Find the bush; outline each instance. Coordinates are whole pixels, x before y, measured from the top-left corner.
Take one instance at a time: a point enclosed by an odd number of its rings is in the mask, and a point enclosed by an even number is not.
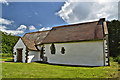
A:
[[[114,62],[114,58],[112,57],[109,58],[111,62]]]
[[[116,57],[115,56],[114,61],[119,63],[120,65],[120,55]]]
[[[20,38],[18,36],[14,36],[10,34],[5,33],[0,31],[2,37],[1,41],[2,41],[0,45],[1,45],[2,53],[11,53],[12,55],[13,48],[18,40]]]
[[[1,53],[0,56],[5,57],[13,57],[13,54],[7,53]]]

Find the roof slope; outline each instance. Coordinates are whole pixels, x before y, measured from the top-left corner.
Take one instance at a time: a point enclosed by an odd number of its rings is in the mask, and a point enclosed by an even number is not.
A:
[[[33,40],[30,40],[26,38],[23,37],[21,38],[26,46],[29,50],[37,50],[37,47],[36,49],[35,44]]]
[[[53,28],[48,35],[44,40],[42,43],[47,43],[62,42],[71,42],[75,41],[88,40],[94,40],[103,39],[103,30],[101,22],[99,25],[99,21],[94,21],[96,22],[92,22],[77,24],[70,25],[55,27]]]
[[[49,32],[50,31],[37,31],[39,32],[26,33],[22,38],[23,41],[25,45],[26,45],[28,49],[33,50],[38,50],[35,45],[40,44],[45,37],[46,37]]]

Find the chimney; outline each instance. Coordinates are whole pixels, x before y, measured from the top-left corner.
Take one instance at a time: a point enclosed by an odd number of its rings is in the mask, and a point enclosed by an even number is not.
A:
[[[98,20],[98,25],[102,24],[105,20],[105,18],[100,18],[99,22]]]
[[[105,21],[105,18],[100,18],[99,22],[100,21]]]

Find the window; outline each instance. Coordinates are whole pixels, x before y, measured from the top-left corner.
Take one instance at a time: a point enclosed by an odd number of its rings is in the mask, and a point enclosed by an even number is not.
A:
[[[51,54],[55,54],[56,51],[55,46],[52,42],[52,45],[50,46]]]
[[[16,55],[16,52],[13,54]]]
[[[65,48],[63,46],[61,49],[61,53],[64,54],[65,54]]]
[[[44,48],[46,47],[42,47],[41,50],[40,58],[42,58],[43,60],[45,52],[43,51],[45,51]]]

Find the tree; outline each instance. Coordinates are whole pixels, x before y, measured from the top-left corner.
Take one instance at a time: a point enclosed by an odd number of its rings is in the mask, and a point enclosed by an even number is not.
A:
[[[114,20],[110,22],[110,21],[107,22],[109,35],[108,37],[109,39],[109,44],[110,56],[115,57],[119,55],[120,55],[120,21],[116,20]]]
[[[14,36],[10,34],[8,34],[4,32],[1,32],[0,30],[0,32],[2,35],[2,41],[1,39],[2,45],[2,53],[12,53],[14,45],[15,45],[19,38],[18,36]]]

